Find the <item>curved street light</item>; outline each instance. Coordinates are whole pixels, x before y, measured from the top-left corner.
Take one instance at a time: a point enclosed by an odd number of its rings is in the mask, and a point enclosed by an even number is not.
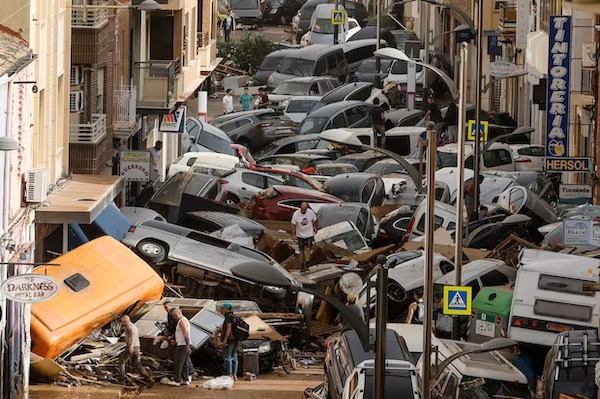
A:
[[[449,10],[453,11],[460,16],[464,23],[468,25],[471,31],[471,32],[475,32],[475,26],[473,20],[469,16],[469,15],[459,8],[450,4],[445,3],[435,0],[400,0],[402,1],[395,2],[389,5],[385,10],[389,10],[398,5],[402,5],[413,2],[418,1],[430,4],[437,7],[449,9]]]

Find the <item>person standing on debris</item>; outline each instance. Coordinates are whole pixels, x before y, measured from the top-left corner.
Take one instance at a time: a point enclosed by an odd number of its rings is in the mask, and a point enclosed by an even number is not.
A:
[[[229,44],[231,40],[232,32],[235,31],[235,18],[230,8],[227,11],[227,16],[223,22],[224,36],[225,42]]]
[[[226,93],[222,100],[223,109],[223,113],[224,115],[233,113],[234,111],[232,89],[227,89]]]
[[[417,289],[414,293],[414,302],[409,305],[406,321],[404,321],[408,324],[423,324],[424,316],[424,310],[423,289]]]
[[[242,95],[240,95],[239,101],[241,105],[242,111],[248,111],[252,110],[252,103],[253,97],[249,93],[249,88],[245,87]]]
[[[170,340],[174,339],[176,329],[177,325],[177,320],[175,316],[175,311],[177,308],[173,307],[172,301],[168,298],[163,304],[163,309],[167,312],[166,331],[165,330],[166,335],[162,340]],[[194,366],[192,362],[190,357],[188,355],[187,362],[187,367],[188,367],[190,375],[187,380],[191,382],[191,375],[194,371]]]
[[[238,342],[235,337],[234,333],[235,325],[235,317],[233,313],[232,306],[230,303],[225,303],[220,307],[219,311],[225,318],[222,329],[221,344],[221,348],[226,348],[224,354],[225,368],[229,376],[235,380],[237,380],[238,363],[238,354],[237,352]]]
[[[119,366],[119,371],[122,377],[127,381],[131,382],[131,380],[126,373],[126,367],[128,362],[131,361],[132,365],[146,378],[148,387],[151,387],[155,383],[151,375],[148,371],[141,363],[141,355],[139,335],[138,329],[131,321],[129,316],[123,315],[121,318],[121,324],[125,330],[125,338],[126,346],[120,357]]]
[[[150,154],[151,167],[150,176],[150,181],[153,183],[157,183],[160,177],[159,168],[159,164],[162,152],[163,145],[162,141],[156,141],[155,146],[149,150]]]
[[[425,117],[425,118],[431,122],[434,122],[435,130],[437,133],[438,142],[441,142],[440,138],[441,132],[443,125],[443,120],[439,106],[436,103],[433,97],[429,96],[428,101],[427,111]]]
[[[295,211],[291,220],[291,225],[292,239],[297,240],[299,249],[301,255],[302,269],[305,269],[311,254],[311,249],[314,243],[314,237],[318,229],[317,222],[317,217],[314,211],[308,208],[307,202],[302,202],[300,209]]]
[[[175,386],[186,385],[190,384],[189,378],[190,374],[188,359],[192,352],[190,344],[190,324],[188,319],[184,317],[180,309],[176,308],[173,312],[173,315],[177,322],[174,336],[176,345],[175,354],[175,371],[174,380],[169,380],[167,384]]]
[[[373,100],[374,107],[370,111],[368,116],[371,121],[374,136],[375,146],[379,148],[385,148],[385,143],[386,139],[385,134],[385,119],[383,109],[379,105],[379,100],[376,96]]]
[[[458,132],[458,108],[454,102],[449,104],[444,121],[446,128],[446,139],[448,143],[453,143],[457,142]]]

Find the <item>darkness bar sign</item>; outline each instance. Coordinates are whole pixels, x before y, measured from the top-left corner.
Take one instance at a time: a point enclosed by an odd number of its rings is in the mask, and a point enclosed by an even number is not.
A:
[[[550,16],[548,79],[547,115],[546,156],[554,158],[564,158],[568,157],[569,111],[571,47],[572,20],[570,16]]]

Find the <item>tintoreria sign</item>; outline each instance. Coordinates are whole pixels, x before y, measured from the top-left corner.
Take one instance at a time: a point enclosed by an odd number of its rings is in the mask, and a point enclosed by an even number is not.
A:
[[[56,280],[49,276],[38,274],[23,274],[8,278],[1,286],[2,291],[9,300],[22,303],[33,303],[47,301],[56,295],[59,290],[59,285]]]
[[[572,22],[570,16],[552,16],[550,20],[548,78],[547,107],[547,121],[546,154],[547,158],[568,158],[569,107],[570,74],[571,52],[571,36]]]

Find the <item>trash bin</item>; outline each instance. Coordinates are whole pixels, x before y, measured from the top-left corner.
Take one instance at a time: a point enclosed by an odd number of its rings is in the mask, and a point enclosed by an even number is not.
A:
[[[471,342],[480,343],[485,342],[491,339],[501,337],[506,337],[513,296],[513,290],[509,287],[483,287],[473,300],[472,307],[472,313],[470,317],[470,324],[467,335],[467,341]]]

